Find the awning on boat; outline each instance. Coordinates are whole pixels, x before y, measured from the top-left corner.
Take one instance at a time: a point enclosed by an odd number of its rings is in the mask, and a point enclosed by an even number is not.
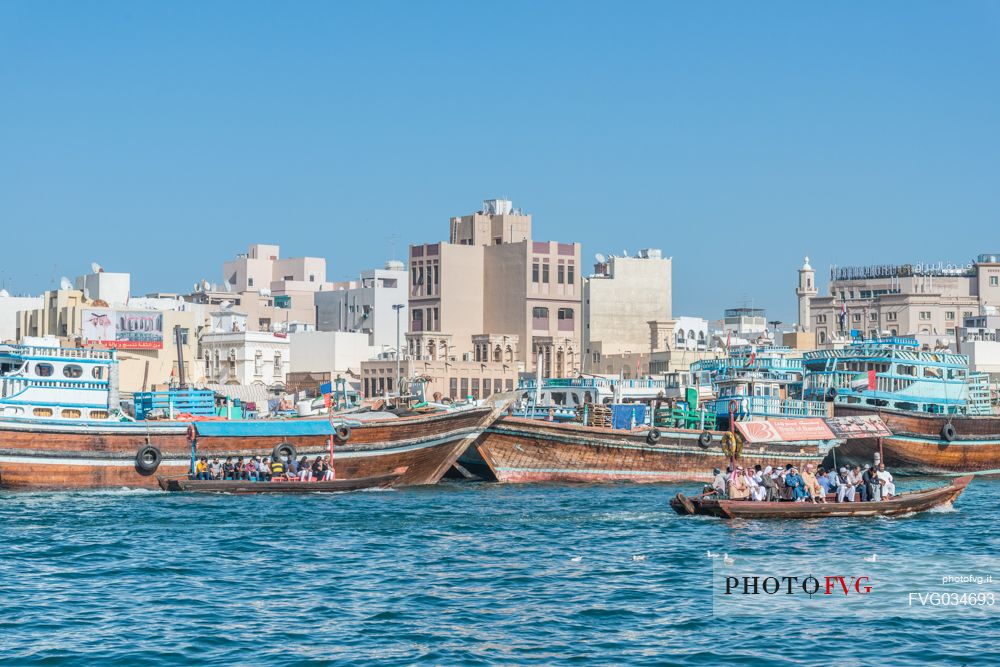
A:
[[[212,437],[288,437],[318,435],[329,435],[334,432],[334,428],[328,419],[291,419],[287,420],[215,421],[197,421],[193,422],[199,436]]]

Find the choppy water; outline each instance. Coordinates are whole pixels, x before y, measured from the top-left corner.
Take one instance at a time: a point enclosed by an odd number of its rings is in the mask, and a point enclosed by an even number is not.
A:
[[[768,553],[871,553],[997,553],[1000,482],[976,481],[956,505],[956,510],[893,520],[880,519],[742,523],[676,516],[665,503],[674,489],[655,486],[508,486],[452,483],[421,489],[298,497],[189,496],[123,491],[58,494],[0,494],[0,663],[17,665],[312,664],[769,664],[997,664],[998,623],[940,618],[930,622],[890,618],[879,624],[781,616],[728,622],[711,616],[709,549],[740,556]]]

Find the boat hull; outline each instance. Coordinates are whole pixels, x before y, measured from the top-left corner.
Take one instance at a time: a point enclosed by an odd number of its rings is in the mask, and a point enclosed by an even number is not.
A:
[[[782,518],[801,519],[879,516],[897,516],[924,511],[953,502],[964,490],[973,476],[964,476],[938,487],[921,491],[900,494],[889,500],[873,502],[816,503],[806,502],[764,502],[717,500],[710,498],[685,498],[680,494],[669,502],[671,506],[679,515],[692,514],[710,516],[727,519],[743,518],[748,519],[769,519]]]
[[[163,491],[197,493],[260,494],[264,493],[272,494],[334,493],[373,488],[386,488],[392,486],[399,478],[403,471],[397,473],[373,477],[325,481],[305,482],[283,481],[279,482],[225,481],[193,480],[186,478],[169,478],[157,475],[158,484]]]
[[[77,489],[116,487],[157,488],[155,475],[182,476],[190,471],[193,444],[199,458],[269,456],[277,444],[285,441],[295,446],[299,455],[314,456],[328,453],[333,428],[327,420],[306,420],[227,422],[194,422],[195,428],[210,431],[212,435],[198,433],[194,443],[189,439],[187,422],[90,423],[73,424],[9,419],[0,421],[0,487],[11,489]],[[348,442],[335,441],[333,464],[339,479],[378,477],[406,467],[396,486],[435,484],[492,419],[491,408],[486,407],[354,424]],[[157,470],[145,473],[136,466],[136,453],[145,445],[155,446],[164,456]]]
[[[713,432],[712,442],[706,447],[699,446],[700,430],[660,429],[661,439],[655,444],[647,443],[645,431],[619,431],[576,424],[547,422],[514,417],[504,417],[491,424],[477,442],[479,451],[497,480],[504,483],[557,482],[617,482],[662,483],[680,480],[711,481],[713,467],[724,469],[730,462],[721,449],[721,432]],[[739,460],[744,465],[819,464],[836,441],[811,441],[790,443],[746,444]]]
[[[875,453],[881,452],[882,462],[895,473],[921,475],[1000,475],[1000,416],[967,416],[953,415],[950,419],[945,416],[838,405],[835,409],[836,416],[868,415],[877,413],[894,435],[882,438],[881,446],[876,438],[849,439],[837,452],[838,460],[859,464],[872,461]],[[941,437],[942,428],[949,423],[955,429],[955,438],[949,442]]]

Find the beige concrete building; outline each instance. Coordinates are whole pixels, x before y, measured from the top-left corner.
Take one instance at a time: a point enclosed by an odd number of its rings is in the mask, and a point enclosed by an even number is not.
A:
[[[672,316],[672,258],[663,258],[659,249],[641,249],[636,257],[599,257],[593,274],[584,280],[582,298],[584,355],[583,370],[591,372],[614,372],[599,370],[608,367],[632,366],[623,358],[609,363],[613,358],[651,352],[656,346],[652,344],[650,322],[670,323]]]
[[[500,340],[500,356],[511,353],[513,361],[533,373],[537,355],[542,354],[544,375],[561,378],[579,372],[581,361],[581,289],[579,244],[531,240],[531,216],[514,209],[508,200],[487,200],[481,212],[451,220],[452,242],[411,246],[408,351],[413,358],[474,360],[483,340]],[[489,358],[496,356],[497,346],[492,347]]]
[[[986,253],[967,265],[922,264],[884,265],[832,268],[828,296],[809,298],[810,328],[815,332],[818,345],[828,344],[835,338],[848,336],[853,329],[868,336],[882,334],[897,335],[913,335],[925,340],[937,337],[953,339],[964,318],[975,316],[986,306],[1000,305],[1000,255]]]

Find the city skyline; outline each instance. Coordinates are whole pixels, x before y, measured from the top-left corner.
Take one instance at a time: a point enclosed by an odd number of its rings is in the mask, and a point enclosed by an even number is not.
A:
[[[91,261],[135,275],[135,291],[186,291],[196,279],[222,280],[217,267],[250,243],[279,243],[285,256],[325,256],[334,282],[404,255],[406,245],[445,240],[447,219],[475,211],[485,198],[508,197],[533,215],[538,240],[581,241],[584,270],[594,254],[655,247],[674,259],[674,312],[714,318],[725,308],[752,302],[775,320],[794,321],[796,271],[808,254],[824,294],[828,266],[923,261],[967,262],[989,247],[999,197],[991,181],[1000,155],[995,74],[1000,49],[993,38],[1000,10],[986,2],[946,8],[929,3],[891,3],[864,9],[783,3],[767,13],[750,6],[703,7],[638,4],[614,11],[595,3],[562,8],[510,3],[502,14],[464,4],[349,6],[300,4],[292,14],[258,4],[152,7],[138,16],[123,5],[88,7],[57,3],[0,7],[0,86],[7,101],[0,110],[0,222],[18,246],[6,255],[1,277],[14,291],[38,293],[85,271]]]

